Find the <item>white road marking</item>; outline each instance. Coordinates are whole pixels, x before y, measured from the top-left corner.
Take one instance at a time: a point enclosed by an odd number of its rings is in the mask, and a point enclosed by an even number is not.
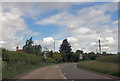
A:
[[[56,67],[58,67],[57,65]]]
[[[77,68],[76,64],[75,67],[76,68]]]
[[[59,71],[65,80],[66,79],[67,79],[64,74],[66,73],[63,74],[61,70],[59,68]]]

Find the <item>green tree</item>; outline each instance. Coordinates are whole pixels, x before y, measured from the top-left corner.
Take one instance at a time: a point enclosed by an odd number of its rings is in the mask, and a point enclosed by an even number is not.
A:
[[[47,58],[48,57],[54,58],[53,57],[53,51],[52,50],[50,51],[46,51]]]
[[[42,48],[40,44],[38,45],[33,46],[34,54],[36,54],[38,56],[42,56]]]
[[[55,63],[60,63],[62,61],[62,57],[61,54],[60,54],[56,52],[53,56],[55,61]]]
[[[94,52],[89,52],[88,54],[88,58],[90,58],[90,60],[96,60],[96,56]]]
[[[76,53],[83,54],[83,50],[76,50]]]
[[[67,55],[68,54],[64,51],[61,52],[62,57],[62,61],[65,62],[69,61],[68,60]]]
[[[65,52],[64,55],[61,55],[64,56],[63,58],[65,58],[65,56],[67,57],[67,61],[70,62],[72,61],[72,58],[73,56],[71,51],[72,49],[71,49],[71,46],[70,43],[68,43],[67,39],[64,39],[61,45],[60,45],[60,50],[59,50],[61,54],[64,51]],[[66,53],[67,55],[65,55]],[[65,55],[65,56],[64,56]]]
[[[104,55],[102,56],[107,56],[107,53],[105,52],[101,53]]]
[[[32,44],[33,44],[32,37],[28,40],[26,40],[26,43],[23,47],[23,51],[30,54],[33,54],[34,52]]]

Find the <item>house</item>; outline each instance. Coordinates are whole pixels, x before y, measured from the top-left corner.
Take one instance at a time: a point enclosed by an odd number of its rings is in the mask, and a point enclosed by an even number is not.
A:
[[[18,45],[16,48],[17,53],[18,52],[23,52],[23,50],[21,49],[19,49]]]

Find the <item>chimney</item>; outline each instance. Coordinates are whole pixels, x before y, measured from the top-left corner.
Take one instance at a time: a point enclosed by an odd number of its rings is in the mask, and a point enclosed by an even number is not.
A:
[[[16,50],[17,51],[18,51],[19,47],[17,45]]]

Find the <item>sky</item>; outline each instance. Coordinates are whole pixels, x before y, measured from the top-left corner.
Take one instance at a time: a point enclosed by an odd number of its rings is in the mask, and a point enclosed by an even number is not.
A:
[[[119,23],[118,16],[118,3],[116,2],[3,2],[2,4],[2,8],[0,14],[2,14],[1,20],[2,24],[0,32],[2,32],[2,35],[0,41],[0,46],[6,48],[10,50],[16,50],[16,46],[22,47],[25,43],[25,41],[31,37],[33,38],[34,44],[38,44],[42,45],[43,48],[46,47],[50,50],[53,50],[54,43],[55,41],[55,45],[56,51],[60,51],[59,50],[60,45],[64,39],[67,39],[70,44],[72,47],[72,51],[81,50],[85,52],[89,52],[94,51],[95,53],[97,48],[98,50],[98,41],[100,38],[102,47],[102,51],[110,52],[114,53],[118,51],[118,21]]]

